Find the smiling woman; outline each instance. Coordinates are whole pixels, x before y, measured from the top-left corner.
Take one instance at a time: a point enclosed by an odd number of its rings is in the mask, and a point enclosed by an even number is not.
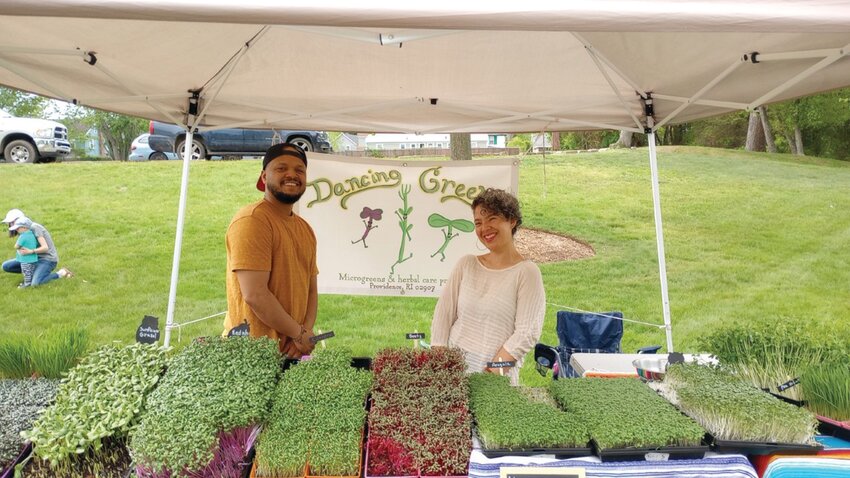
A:
[[[523,358],[540,337],[545,311],[545,296],[541,273],[535,264],[521,255],[514,244],[514,236],[522,220],[519,204],[516,198],[506,191],[491,188],[478,195],[472,204],[476,236],[490,252],[480,256],[465,255],[456,265],[443,291],[435,309],[431,328],[432,346],[455,346],[464,350],[468,372],[490,372],[509,376],[514,384],[518,384],[518,373]]]

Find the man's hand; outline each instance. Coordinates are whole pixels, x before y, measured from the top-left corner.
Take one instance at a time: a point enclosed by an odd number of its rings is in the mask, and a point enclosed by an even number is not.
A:
[[[310,340],[314,335],[313,331],[302,327],[301,332],[299,336],[293,338],[292,343],[302,355],[306,355],[311,353],[315,347],[315,344]]]
[[[283,352],[286,357],[292,359],[301,359],[302,355],[298,348],[295,345],[291,338],[286,337],[282,339],[284,341],[283,348]]]

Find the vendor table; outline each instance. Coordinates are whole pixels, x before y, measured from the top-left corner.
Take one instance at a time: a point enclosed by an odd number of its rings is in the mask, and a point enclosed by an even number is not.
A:
[[[628,354],[606,353],[573,353],[570,358],[570,364],[577,373],[584,377],[637,377],[638,375],[632,361],[639,359],[645,359],[654,355],[650,354]],[[695,361],[701,363],[712,363],[716,360],[706,354],[684,354],[685,362]]]
[[[552,455],[538,455],[525,457],[517,456],[508,456],[489,459],[478,450],[474,449],[471,455],[469,470],[469,478],[500,478],[500,467],[558,467],[583,468],[587,477],[633,477],[638,476],[642,478],[693,478],[709,476],[713,478],[757,478],[756,472],[745,456],[707,453],[704,459],[695,459],[659,461],[602,462],[596,457],[586,457],[558,460]]]

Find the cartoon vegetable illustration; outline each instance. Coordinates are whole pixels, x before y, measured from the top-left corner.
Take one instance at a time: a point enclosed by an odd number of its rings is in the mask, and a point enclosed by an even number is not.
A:
[[[413,241],[410,234],[413,224],[408,223],[408,218],[413,209],[414,208],[408,206],[408,196],[412,188],[410,185],[402,185],[399,192],[399,195],[403,202],[403,207],[395,211],[395,214],[400,218],[399,225],[402,231],[401,241],[397,260],[391,267],[391,274],[394,274],[394,270],[395,266],[404,262],[412,258],[413,253],[410,253],[405,259],[404,254],[407,240]]]
[[[373,225],[373,221],[381,220],[383,211],[382,209],[377,209],[373,210],[368,207],[364,207],[360,214],[361,217],[366,228],[361,238],[356,241],[351,241],[352,245],[358,242],[363,242],[364,249],[369,247],[366,243],[366,238],[372,229],[377,228],[379,225]],[[366,220],[368,217],[368,223]]]
[[[453,228],[466,233],[474,231],[474,225],[471,221],[464,219],[459,219],[451,220],[437,213],[432,213],[428,219],[428,224],[434,228],[447,228],[442,231],[444,235],[444,241],[440,248],[435,253],[431,255],[432,258],[438,254],[441,254],[441,262],[445,260],[445,251],[451,240],[459,235],[459,233],[452,234]]]

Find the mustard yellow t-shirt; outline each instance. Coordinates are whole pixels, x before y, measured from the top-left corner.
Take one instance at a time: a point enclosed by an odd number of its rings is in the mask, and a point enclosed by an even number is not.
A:
[[[250,327],[250,335],[255,337],[264,336],[279,340],[280,334],[259,320],[243,298],[235,271],[240,270],[270,271],[268,288],[294,320],[303,325],[306,315],[311,277],[318,274],[316,255],[317,244],[314,232],[307,222],[296,214],[287,215],[274,203],[263,200],[243,208],[233,217],[226,234],[227,268],[226,285],[228,309],[224,322],[225,334],[231,329],[247,321]]]

